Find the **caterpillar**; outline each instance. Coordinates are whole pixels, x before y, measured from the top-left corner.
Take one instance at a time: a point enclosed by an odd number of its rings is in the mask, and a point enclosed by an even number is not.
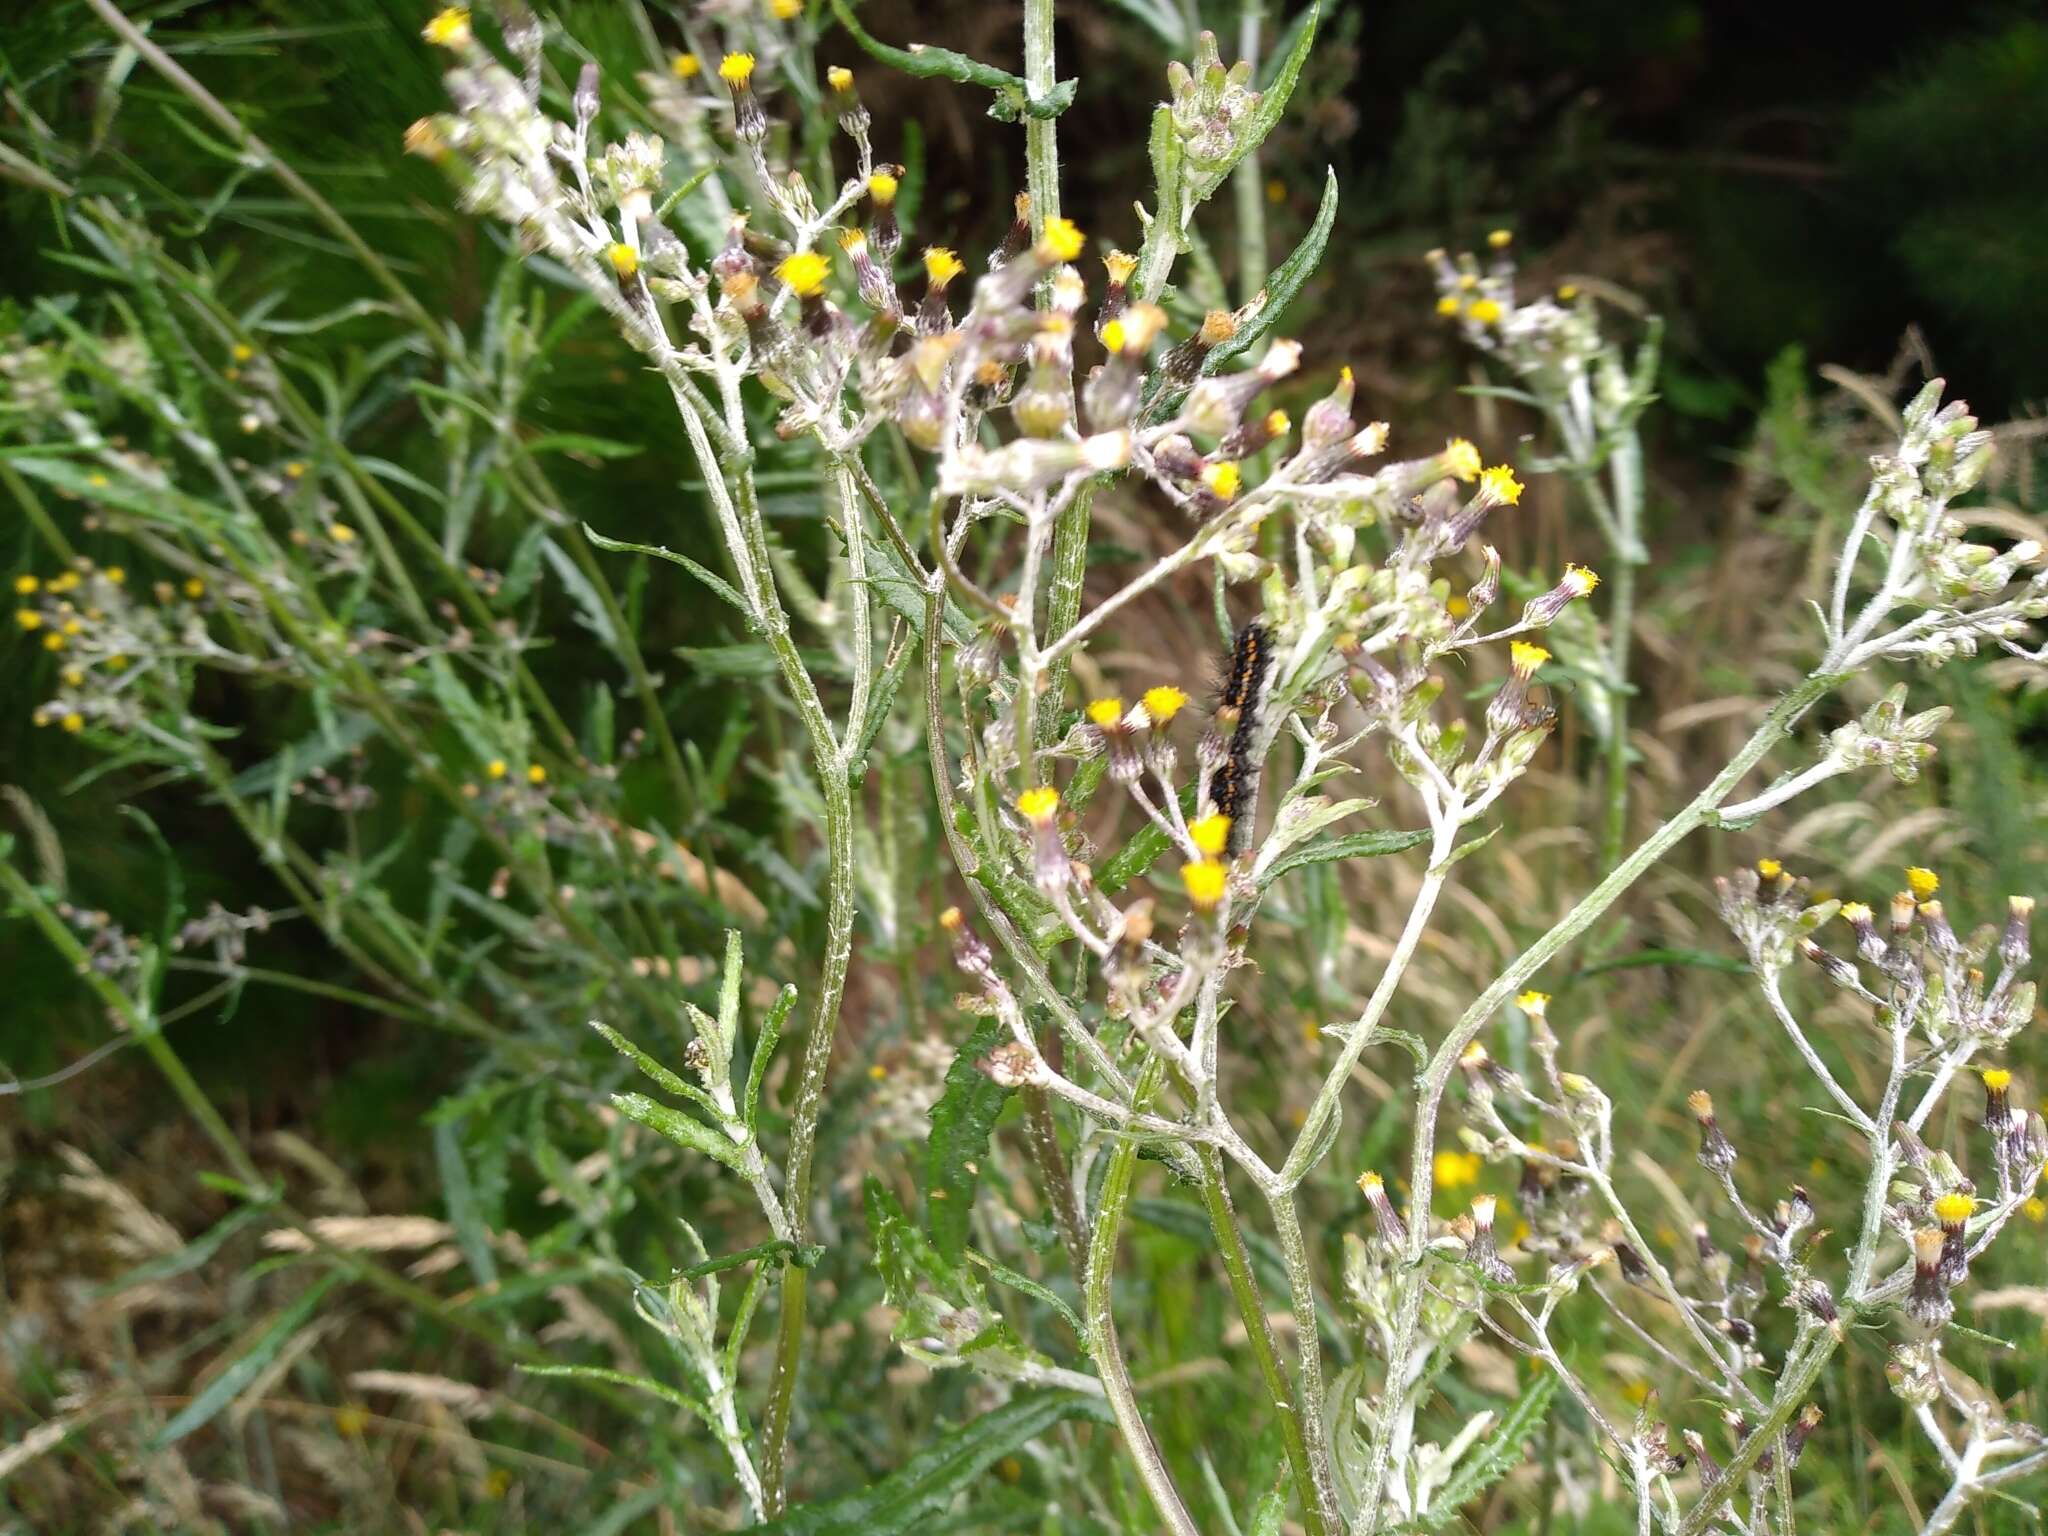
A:
[[[1217,811],[1230,818],[1229,853],[1234,856],[1244,848],[1256,810],[1260,763],[1258,759],[1260,724],[1270,664],[1269,635],[1263,625],[1254,621],[1240,629],[1235,637],[1217,710],[1218,725],[1230,730],[1224,761],[1216,768],[1209,794]]]

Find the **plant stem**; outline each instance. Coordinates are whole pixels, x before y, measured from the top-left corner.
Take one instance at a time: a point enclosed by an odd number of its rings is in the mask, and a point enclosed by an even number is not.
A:
[[[1120,1231],[1131,1196],[1139,1149],[1137,1137],[1121,1137],[1109,1159],[1094,1223],[1083,1295],[1090,1354],[1125,1443],[1160,1517],[1173,1536],[1199,1536],[1142,1417],[1119,1342],[1112,1309],[1113,1272]],[[1149,1056],[1136,1084],[1133,1111],[1146,1106],[1165,1075],[1161,1057]]]
[[[1309,1536],[1323,1536],[1331,1529],[1325,1520],[1304,1434],[1301,1407],[1287,1380],[1229,1196],[1222,1158],[1213,1146],[1198,1149],[1203,1175],[1200,1192],[1219,1246],[1234,1299],[1247,1332],[1269,1400],[1280,1419],[1283,1444]],[[1310,1412],[1319,1412],[1319,1405],[1310,1403]]]
[[[1232,174],[1237,220],[1238,254],[1238,303],[1249,304],[1266,284],[1267,260],[1264,188],[1257,148],[1245,154]],[[1256,80],[1264,9],[1263,0],[1243,0],[1240,7],[1238,51],[1239,59],[1250,63]]]
[[[1628,679],[1630,661],[1636,569],[1633,559],[1623,550],[1612,577],[1607,662],[1609,680],[1610,732],[1606,745],[1606,772],[1602,868],[1611,870],[1619,864],[1626,844],[1628,800],[1628,722],[1630,695]]]

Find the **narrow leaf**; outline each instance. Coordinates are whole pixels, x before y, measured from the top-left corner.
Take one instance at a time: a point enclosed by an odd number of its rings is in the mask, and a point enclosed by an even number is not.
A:
[[[1293,869],[1357,858],[1389,855],[1427,843],[1431,834],[1421,830],[1375,830],[1340,836],[1317,839],[1290,851],[1277,860],[1267,874],[1267,884]]]
[[[1008,1036],[1003,1023],[984,1017],[961,1046],[947,1072],[943,1094],[930,1112],[931,1133],[927,1144],[926,1167],[927,1226],[937,1250],[951,1264],[963,1258],[972,1207],[992,1129],[1012,1091],[998,1084],[976,1065]]]
[[[276,1315],[249,1350],[220,1371],[148,1444],[151,1452],[160,1451],[205,1425],[233,1402],[245,1388],[255,1381],[291,1338],[305,1325],[329,1290],[339,1281],[339,1275],[330,1273],[320,1278],[302,1295]]]
[[[723,1133],[688,1116],[636,1093],[619,1093],[611,1096],[611,1102],[621,1113],[682,1146],[701,1152],[738,1171],[745,1172],[744,1161],[739,1147]]]

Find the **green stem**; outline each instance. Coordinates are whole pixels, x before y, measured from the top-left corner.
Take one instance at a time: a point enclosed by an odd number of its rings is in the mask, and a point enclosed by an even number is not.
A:
[[[1297,1401],[1278,1356],[1276,1344],[1229,1196],[1222,1157],[1212,1146],[1197,1149],[1203,1172],[1201,1194],[1222,1256],[1234,1300],[1244,1324],[1271,1405],[1280,1418],[1283,1445],[1303,1513],[1304,1530],[1311,1536],[1325,1536],[1332,1527],[1326,1522],[1303,1427],[1303,1403]],[[1309,1413],[1320,1413],[1320,1403],[1306,1403]],[[1313,1329],[1312,1317],[1304,1325]]]
[[[1258,153],[1256,147],[1242,158],[1232,174],[1237,219],[1239,304],[1249,304],[1265,285],[1268,272],[1264,188]],[[1238,53],[1240,60],[1250,63],[1256,78],[1264,9],[1263,0],[1244,0],[1240,8]]]
[[[1630,691],[1628,683],[1636,569],[1632,560],[1623,553],[1610,580],[1611,593],[1607,661],[1609,681],[1610,732],[1606,745],[1605,811],[1602,867],[1610,870],[1618,866],[1626,846],[1628,799],[1628,726]]]

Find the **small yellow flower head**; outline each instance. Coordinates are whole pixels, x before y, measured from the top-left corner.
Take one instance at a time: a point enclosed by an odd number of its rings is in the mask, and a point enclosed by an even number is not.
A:
[[[82,669],[75,667],[68,667],[61,674],[61,679],[65,686],[76,688],[84,685],[86,674]]]
[[[631,279],[639,270],[639,255],[633,247],[622,242],[610,244],[606,251],[606,257],[619,279]]]
[[[1933,871],[1924,867],[1914,866],[1904,871],[1908,886],[1917,901],[1924,903],[1934,896],[1940,885],[1939,876]]]
[[[103,575],[108,582],[117,586],[125,583],[125,569],[119,566],[110,566],[104,570]]]
[[[815,251],[801,251],[788,256],[776,268],[776,276],[802,299],[816,298],[821,292],[830,270],[829,259]]]
[[[1944,1228],[1959,1228],[1974,1211],[1975,1202],[1972,1197],[1959,1191],[1951,1191],[1938,1197],[1932,1205],[1936,1218]]]
[[[1058,790],[1051,786],[1040,786],[1023,791],[1016,799],[1016,809],[1026,820],[1036,825],[1048,825],[1057,814],[1060,802]]]
[[[1533,989],[1522,992],[1515,1000],[1515,1005],[1525,1013],[1535,1017],[1545,1017],[1550,995]]]
[[[1114,248],[1105,254],[1103,261],[1110,283],[1119,286],[1127,285],[1138,265],[1138,257]]]
[[[1434,1183],[1441,1189],[1452,1190],[1476,1183],[1483,1167],[1483,1160],[1477,1154],[1448,1150],[1436,1152],[1433,1162]]]
[[[472,40],[469,8],[458,6],[451,6],[442,10],[431,19],[423,30],[423,38],[433,45],[453,49],[463,47]]]
[[[900,183],[898,177],[890,171],[878,169],[872,172],[867,179],[867,191],[872,200],[879,206],[885,208],[892,206],[898,193]]]
[[[354,530],[346,524],[334,523],[329,526],[328,533],[330,538],[334,543],[344,545],[352,543],[356,537]]]
[[[45,649],[54,652],[62,650],[66,643],[66,637],[61,633],[54,631],[45,634],[42,642]]]
[[[39,579],[33,575],[25,574],[16,578],[14,585],[14,589],[17,594],[25,596],[34,594],[40,587]]]
[[[958,905],[950,905],[939,914],[938,922],[942,929],[949,933],[958,933],[964,925],[964,916]]]
[[[943,289],[962,273],[964,265],[954,250],[939,245],[925,249],[923,260],[928,280],[934,288]]]
[[[833,66],[827,70],[827,85],[833,91],[839,93],[849,92],[854,88],[855,78],[851,70],[842,66]]]
[[[671,72],[674,77],[681,80],[689,80],[695,78],[701,71],[701,62],[693,52],[677,52],[671,59]]]
[[[1072,220],[1062,217],[1047,220],[1042,239],[1042,249],[1052,261],[1070,262],[1078,257],[1086,243],[1086,236]]]
[[[2000,1068],[1991,1068],[1983,1071],[1981,1075],[1985,1088],[1994,1093],[2004,1093],[2011,1087],[2012,1075],[2008,1069]]]
[[[1291,418],[1285,410],[1275,409],[1267,414],[1263,423],[1266,433],[1275,438],[1285,436],[1292,428]]]
[[[1208,858],[1216,858],[1224,852],[1228,844],[1231,818],[1221,813],[1211,813],[1189,823],[1188,832],[1196,847]]]
[[[2048,1202],[2039,1197],[2030,1197],[2023,1204],[2021,1208],[2027,1220],[2038,1224],[2048,1220]]]
[[[1766,857],[1758,860],[1756,864],[1757,873],[1763,880],[1776,880],[1783,872],[1783,865],[1778,859]]]
[[[1223,900],[1227,884],[1227,871],[1223,864],[1212,858],[1183,864],[1181,874],[1190,902],[1199,912],[1210,912],[1217,908]]]
[[[1511,641],[1511,668],[1515,675],[1525,680],[1532,677],[1550,657],[1551,653],[1541,646],[1519,640]]]
[[[1228,502],[1236,497],[1242,485],[1242,472],[1238,463],[1231,460],[1222,460],[1204,467],[1201,476],[1202,483],[1209,492],[1220,501]]]
[[[886,1066],[880,1063],[874,1063],[869,1066],[868,1074],[872,1080],[877,1081],[885,1080],[889,1074]]]
[[[1575,564],[1567,564],[1562,582],[1575,596],[1582,597],[1589,595],[1599,586],[1600,578],[1597,572],[1588,567]]]
[[[1188,695],[1181,689],[1167,684],[1148,689],[1142,696],[1142,705],[1149,720],[1156,726],[1165,727],[1188,702]]]
[[[803,14],[803,0],[769,0],[768,9],[775,20],[787,22]]]
[[[16,613],[16,622],[23,631],[33,631],[40,628],[44,622],[41,613],[28,609],[19,609]]]
[[[1485,469],[1480,477],[1482,494],[1499,503],[1512,506],[1517,504],[1525,487],[1517,480],[1511,467],[1504,465],[1497,465]]]
[[[1100,338],[1106,350],[1113,355],[1122,353],[1125,349],[1127,340],[1126,327],[1121,317],[1112,319],[1104,324],[1100,334]]]
[[[749,86],[756,62],[754,54],[745,52],[726,53],[721,62],[718,71],[720,79],[736,92]]]
[[[76,711],[70,711],[63,715],[60,723],[62,728],[65,732],[75,734],[82,731],[85,722],[83,715]]]
[[[1454,479],[1468,483],[1478,478],[1481,472],[1482,461],[1476,447],[1464,438],[1455,438],[1448,441],[1440,458],[1444,473]]]
[[[1085,709],[1086,718],[1096,726],[1103,729],[1113,728],[1122,721],[1124,713],[1123,701],[1116,697],[1103,697],[1089,702]]]
[[[119,653],[106,657],[105,666],[109,671],[118,673],[124,670],[128,664],[127,658]]]
[[[253,347],[245,343],[235,343],[231,349],[231,356],[237,363],[245,363],[253,359],[255,353]]]
[[[1368,1170],[1360,1175],[1356,1182],[1362,1193],[1370,1196],[1384,1191],[1384,1181],[1381,1175],[1374,1171]]]
[[[1512,241],[1513,237],[1511,231],[1504,229],[1497,229],[1490,232],[1488,236],[1488,245],[1496,250],[1506,248]]]
[[[1462,311],[1463,303],[1456,295],[1447,293],[1438,298],[1435,308],[1438,315],[1447,318],[1455,317]]]
[[[1483,297],[1474,300],[1466,309],[1467,316],[1475,322],[1484,325],[1491,325],[1499,323],[1505,313],[1501,304],[1490,298]]]
[[[206,588],[204,581],[196,576],[187,579],[183,585],[184,594],[188,599],[197,600],[205,594]]]
[[[1579,290],[1576,285],[1567,283],[1560,286],[1557,291],[1557,298],[1562,302],[1568,303],[1577,298]]]
[[[526,776],[529,783],[536,786],[544,784],[548,777],[546,769],[538,763],[529,766],[526,772]]]
[[[503,759],[492,759],[486,766],[485,771],[488,778],[495,781],[506,777],[509,767]]]
[[[1870,922],[1873,916],[1872,910],[1867,904],[1859,902],[1845,903],[1840,910],[1840,917],[1853,927]]]

